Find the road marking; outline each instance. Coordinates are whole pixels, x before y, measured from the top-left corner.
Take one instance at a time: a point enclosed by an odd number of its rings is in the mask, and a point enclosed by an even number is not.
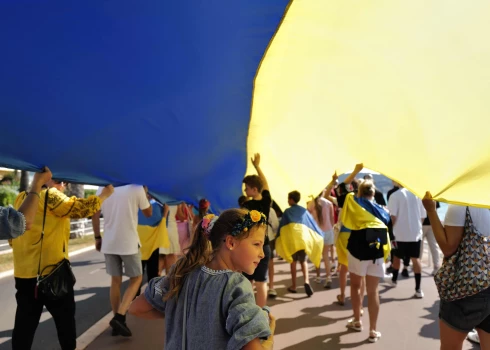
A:
[[[87,247],[71,252],[69,252],[69,256],[70,258],[95,249],[94,245],[89,247]],[[3,271],[5,272],[0,272],[0,279],[14,275],[13,274],[14,270],[12,269],[13,270]]]
[[[98,268],[94,270],[89,273],[91,275],[96,273],[101,270],[103,269],[100,268]]]
[[[101,319],[97,322],[84,333],[77,338],[76,343],[77,341],[77,346],[76,350],[84,350],[98,337],[106,330],[110,327],[109,324],[110,320],[114,317],[112,311],[111,311]],[[147,283],[142,288],[143,291],[146,287]]]

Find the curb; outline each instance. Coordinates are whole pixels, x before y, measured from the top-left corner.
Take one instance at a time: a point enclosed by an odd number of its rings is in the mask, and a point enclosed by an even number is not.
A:
[[[69,256],[70,258],[83,253],[96,249],[95,248],[94,246],[89,246],[91,247],[86,247],[75,251],[69,252]],[[5,271],[0,273],[0,279],[7,277],[12,276],[14,272],[13,268],[12,270]]]

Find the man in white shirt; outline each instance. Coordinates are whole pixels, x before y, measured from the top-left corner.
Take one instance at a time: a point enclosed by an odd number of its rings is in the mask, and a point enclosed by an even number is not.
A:
[[[140,286],[142,278],[142,269],[139,237],[137,232],[138,218],[138,210],[141,209],[144,215],[149,218],[152,214],[152,208],[146,196],[147,189],[138,185],[127,185],[115,188],[113,195],[102,204],[101,209],[104,216],[104,229],[103,242],[100,233],[100,211],[93,216],[92,221],[96,243],[96,249],[104,253],[106,264],[106,271],[111,277],[110,298],[114,316],[110,323],[113,335],[131,336],[132,334],[126,324],[126,313]],[[130,278],[129,285],[121,300],[121,290],[123,270],[124,264],[124,274]]]
[[[423,298],[424,294],[420,288],[421,278],[421,264],[420,255],[422,234],[422,225],[423,221],[427,215],[421,200],[405,188],[402,188],[392,194],[388,202],[388,206],[393,224],[393,231],[396,242],[396,248],[393,252],[394,257],[392,266],[393,268],[392,286],[396,286],[400,265],[400,260],[408,256],[412,261],[416,284],[416,291],[414,296],[417,298]]]

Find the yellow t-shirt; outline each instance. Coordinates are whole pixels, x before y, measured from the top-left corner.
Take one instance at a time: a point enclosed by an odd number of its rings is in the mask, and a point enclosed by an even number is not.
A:
[[[70,219],[83,218],[91,216],[100,209],[101,202],[98,196],[91,196],[85,199],[80,199],[76,197],[69,197],[59,191],[55,188],[51,188],[49,191],[48,203],[42,248],[41,267],[42,275],[46,275],[53,269],[49,267],[44,270],[45,267],[56,264],[64,258],[68,259],[68,244],[70,233]],[[14,276],[20,278],[33,278],[37,277],[39,259],[41,252],[41,245],[40,241],[42,228],[44,207],[45,199],[47,190],[43,190],[40,194],[41,198],[35,218],[30,230],[26,231],[23,235],[11,241],[13,251],[14,271]],[[27,195],[24,191],[17,196],[14,206],[18,210]]]

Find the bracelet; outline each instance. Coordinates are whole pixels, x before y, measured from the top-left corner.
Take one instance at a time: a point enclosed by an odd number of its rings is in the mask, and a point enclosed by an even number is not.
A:
[[[36,195],[39,199],[41,199],[40,194],[36,192],[32,191],[31,191],[27,193],[27,195],[32,194]]]
[[[99,237],[95,237],[95,240],[100,240],[101,238],[101,236],[97,236]]]

